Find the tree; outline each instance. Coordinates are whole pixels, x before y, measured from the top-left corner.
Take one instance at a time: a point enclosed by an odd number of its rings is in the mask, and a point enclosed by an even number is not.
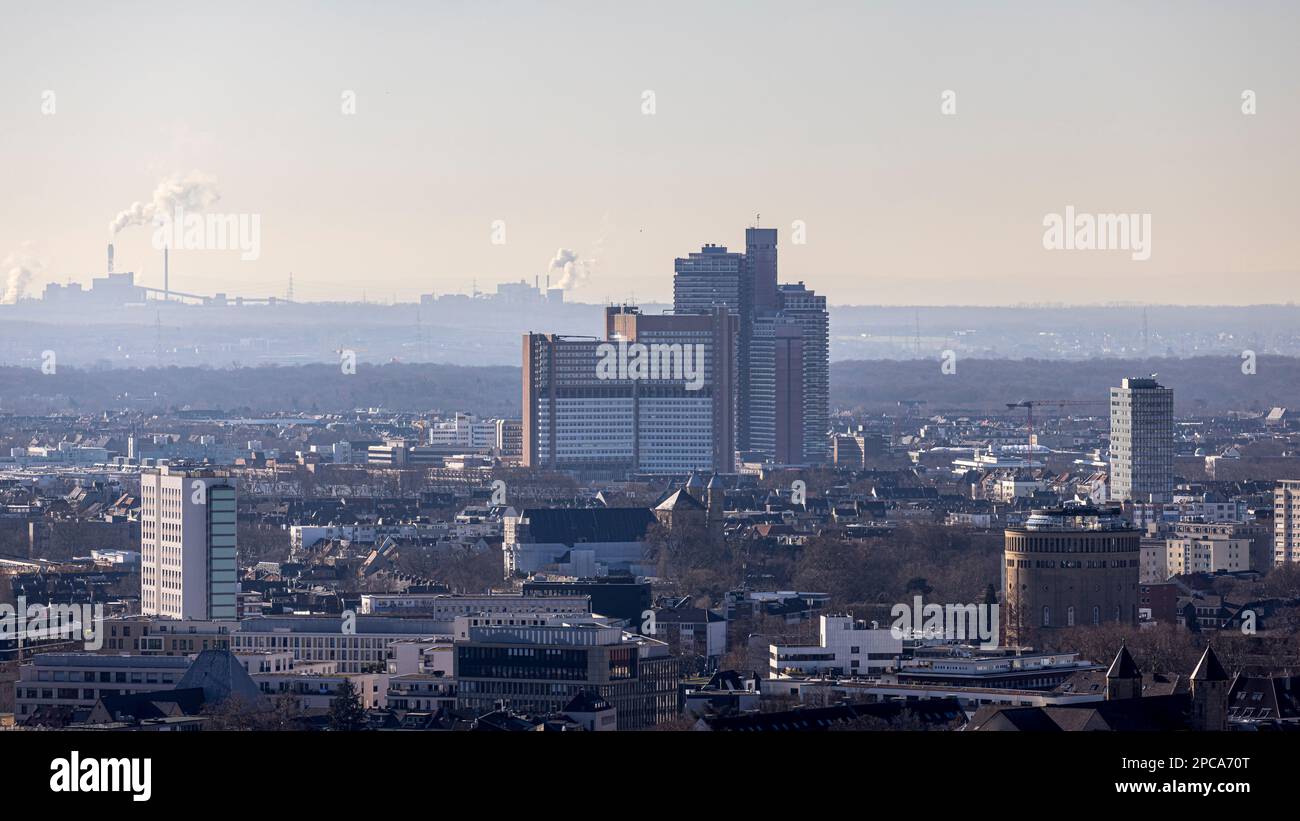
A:
[[[240,730],[277,731],[298,729],[300,717],[295,700],[291,696],[281,695],[259,704],[250,704],[235,695],[221,702],[204,706],[201,713],[208,718],[207,728],[215,730]]]
[[[335,692],[335,697],[331,700],[329,712],[329,728],[336,731],[356,731],[361,729],[365,726],[366,720],[365,711],[362,705],[360,697],[350,679],[345,679]]]

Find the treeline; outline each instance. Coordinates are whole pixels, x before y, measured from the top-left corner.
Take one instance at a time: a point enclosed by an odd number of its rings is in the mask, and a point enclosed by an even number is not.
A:
[[[1194,358],[1096,359],[1082,361],[955,359],[951,373],[944,373],[941,359],[893,360],[844,360],[831,364],[831,398],[834,408],[882,410],[910,401],[925,401],[925,411],[1004,410],[1006,403],[1027,400],[1091,400],[1098,405],[1065,408],[1074,415],[1107,414],[1108,389],[1127,377],[1144,377],[1156,372],[1158,381],[1174,390],[1175,412],[1180,415],[1214,414],[1234,410],[1265,412],[1275,406],[1300,407],[1300,357],[1260,356],[1254,360],[1254,373],[1242,372],[1247,361],[1238,357],[1207,356]],[[1045,405],[1043,413],[1059,412]]]
[[[178,367],[89,370],[60,367],[54,375],[19,367],[0,367],[0,412],[35,414],[129,408],[151,411],[198,408],[259,414],[285,410],[328,413],[374,406],[400,411],[461,410],[487,415],[519,415],[521,399],[520,371],[517,367],[395,363],[376,365],[359,364],[351,375],[334,365],[316,364],[228,368]],[[1244,373],[1242,358],[1207,356],[1193,358],[1097,359],[1087,361],[955,359],[953,373],[944,373],[941,359],[837,361],[831,364],[831,403],[834,408],[879,411],[897,407],[899,402],[921,401],[929,411],[1004,411],[1006,403],[1024,400],[1090,400],[1098,404],[1068,408],[1073,414],[1105,414],[1108,390],[1123,378],[1157,373],[1159,381],[1175,391],[1176,412],[1181,415],[1213,414],[1234,410],[1265,412],[1273,406],[1300,407],[1300,357],[1258,356],[1252,374]],[[1045,405],[1041,413],[1061,412]]]
[[[60,367],[51,375],[34,368],[0,367],[0,412],[35,414],[131,409],[157,413],[188,408],[252,414],[292,411],[330,413],[370,407],[401,411],[458,410],[488,415],[518,416],[521,399],[519,368],[395,363],[380,365],[358,364],[354,373],[344,373],[340,366],[317,364],[220,369],[196,367],[88,370]]]

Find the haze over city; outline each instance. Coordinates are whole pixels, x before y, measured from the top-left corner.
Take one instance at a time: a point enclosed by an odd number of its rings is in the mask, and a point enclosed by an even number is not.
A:
[[[614,821],[676,800],[678,780],[807,812],[905,794],[931,815],[996,794],[999,808],[1081,806],[1129,793],[1215,797],[1287,792],[1300,717],[1300,207],[1300,4],[1279,2],[898,2],[399,0],[96,4],[53,0],[4,10],[0,73],[0,757],[7,766],[0,802],[99,819],[108,801],[158,807],[183,820],[228,798],[238,807],[352,808],[388,816],[431,803],[598,807]],[[744,747],[718,756],[703,733],[731,733]]]
[[[558,248],[577,256],[569,301],[670,301],[665,282],[674,258],[709,242],[736,244],[738,225],[778,227],[784,272],[812,282],[836,304],[1239,303],[1288,302],[1300,258],[1294,201],[1300,170],[1291,142],[1300,130],[1300,58],[1293,46],[1297,9],[1288,3],[1180,4],[1176,35],[1161,4],[893,4],[661,3],[631,13],[602,4],[386,4],[383,26],[359,5],[235,2],[176,18],[149,4],[38,4],[7,11],[0,124],[0,257],[19,253],[42,264],[25,289],[34,296],[45,281],[82,282],[103,271],[107,223],[169,177],[202,174],[220,194],[209,210],[261,217],[261,254],[244,262],[236,251],[174,251],[171,270],[178,290],[283,296],[291,272],[298,300],[403,300],[546,275]],[[1150,214],[1151,255],[1141,261],[1122,251],[1045,251],[1043,219],[1069,207],[1091,213]],[[163,271],[146,225],[118,234],[118,267],[157,287]]]

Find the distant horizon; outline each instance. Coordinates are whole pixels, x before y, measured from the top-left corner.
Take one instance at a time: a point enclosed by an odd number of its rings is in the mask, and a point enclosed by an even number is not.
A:
[[[1274,302],[1170,302],[1109,300],[1086,302],[1073,302],[1054,300],[1007,302],[956,301],[952,302],[836,302],[828,296],[828,307],[833,309],[874,308],[923,309],[1029,309],[1042,310],[1088,308],[1202,308],[1207,309],[1296,308],[1296,301]],[[474,293],[459,291],[426,292],[393,301],[386,299],[290,299],[274,294],[267,295],[226,292],[227,299],[265,300],[270,296],[278,303],[309,305],[313,304],[360,305],[383,307],[418,306],[422,296],[481,298],[494,296],[498,291],[481,289]],[[597,302],[586,299],[570,299],[569,292],[565,291],[564,305],[601,307],[622,305],[641,306],[672,306],[672,297],[643,300],[612,299]],[[30,302],[43,303],[42,292],[46,285],[64,285],[72,281],[85,288],[90,284],[71,277],[62,281],[52,280],[32,289],[17,303],[0,303],[0,311]],[[523,277],[504,279],[486,284],[494,288],[504,284],[530,283]],[[128,269],[113,272],[139,274],[139,272]],[[816,285],[806,280],[800,280],[816,291]],[[170,304],[191,305],[174,299]],[[154,299],[150,303],[168,304],[163,300]],[[90,278],[106,276],[98,272]],[[172,286],[175,292],[180,293],[183,289]]]
[[[155,6],[134,2],[99,7],[53,1],[9,10],[7,48],[0,53],[6,104],[0,107],[0,174],[10,195],[0,202],[0,301],[52,277],[82,281],[103,267],[104,243],[114,235],[119,263],[153,286],[162,279],[155,220],[183,212],[238,223],[250,244],[171,233],[173,279],[195,293],[284,293],[291,271],[299,299],[333,301],[467,291],[472,283],[553,272],[583,302],[662,301],[670,294],[674,260],[710,243],[741,249],[748,224],[778,229],[781,281],[803,281],[834,305],[1075,303],[1090,290],[1152,305],[1176,292],[1190,304],[1237,305],[1294,289],[1300,260],[1295,191],[1300,190],[1300,51],[1294,48],[1295,5],[1269,0],[1244,5],[1178,4],[1175,27],[1169,5],[932,2],[791,6],[774,2],[661,3],[631,12],[604,4],[389,3],[384,6],[228,3],[191,15],[159,15]]]

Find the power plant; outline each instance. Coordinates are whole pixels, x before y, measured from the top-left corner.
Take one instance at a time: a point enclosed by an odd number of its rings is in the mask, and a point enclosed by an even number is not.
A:
[[[42,301],[52,306],[65,307],[93,306],[102,308],[111,307],[142,306],[146,304],[169,303],[222,306],[227,305],[262,304],[272,305],[289,301],[281,297],[230,297],[225,293],[206,295],[171,290],[170,285],[170,248],[163,247],[163,280],[161,288],[136,284],[134,271],[115,272],[115,245],[110,241],[107,245],[107,270],[105,276],[92,278],[90,289],[85,288],[79,283],[48,283],[42,293]]]

